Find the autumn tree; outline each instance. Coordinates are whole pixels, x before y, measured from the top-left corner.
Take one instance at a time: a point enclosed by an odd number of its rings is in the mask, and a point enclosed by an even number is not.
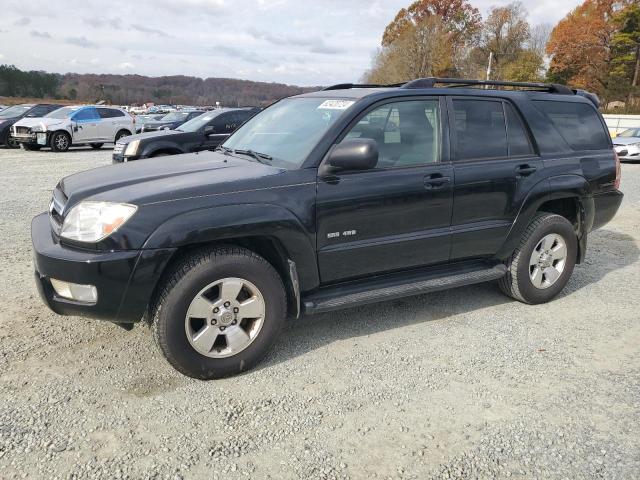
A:
[[[364,75],[367,82],[381,84],[396,83],[415,78],[449,75],[453,68],[452,58],[453,58],[452,34],[441,18],[435,14],[418,20],[416,24],[411,24],[391,43],[381,48],[374,59],[372,69]]]
[[[640,5],[633,3],[616,13],[613,20],[616,30],[611,37],[611,56],[610,69],[607,84],[607,98],[616,99],[630,101],[632,95],[638,95],[640,80]]]

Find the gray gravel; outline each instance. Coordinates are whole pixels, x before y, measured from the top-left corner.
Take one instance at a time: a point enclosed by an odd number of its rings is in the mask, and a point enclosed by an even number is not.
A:
[[[627,195],[615,221],[591,235],[587,263],[577,267],[566,291],[548,305],[526,306],[503,297],[493,284],[480,285],[304,319],[290,324],[264,363],[242,376],[213,382],[193,381],[174,372],[155,349],[147,327],[140,325],[130,332],[100,321],[55,316],[40,303],[33,284],[29,229],[31,217],[47,208],[51,190],[62,175],[109,163],[110,149],[96,151],[81,149],[62,154],[0,150],[2,193],[0,204],[0,478],[168,478],[302,478],[306,479],[409,478],[637,479],[640,474],[640,267],[640,165],[623,165],[623,189]]]

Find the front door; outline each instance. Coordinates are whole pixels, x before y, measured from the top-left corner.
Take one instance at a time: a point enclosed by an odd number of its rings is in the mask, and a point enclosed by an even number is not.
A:
[[[78,144],[100,139],[99,135],[98,126],[100,118],[95,107],[86,107],[74,114],[72,118],[73,126],[73,143]]]
[[[449,260],[453,169],[449,163],[442,163],[443,153],[442,103],[440,99],[432,97],[394,102],[373,107],[350,129],[344,138],[372,138],[378,143],[379,157],[377,168],[365,171],[341,172],[329,177],[317,179],[317,236],[318,260],[322,282],[329,282],[445,262]]]
[[[475,257],[489,257],[495,254],[505,241],[527,192],[543,178],[543,162],[535,152],[521,117],[513,104],[500,99],[460,97],[449,99],[451,142],[455,181],[452,222],[452,261]]]

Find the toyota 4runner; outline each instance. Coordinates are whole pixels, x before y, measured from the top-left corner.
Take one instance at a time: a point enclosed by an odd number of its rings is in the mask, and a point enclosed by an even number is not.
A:
[[[49,212],[33,218],[32,228],[36,280],[43,300],[55,313],[102,318],[129,328],[142,318],[150,323],[159,349],[175,369],[194,378],[209,379],[238,373],[255,365],[275,340],[285,319],[481,282],[496,281],[505,295],[534,305],[552,300],[566,285],[576,264],[585,258],[588,233],[610,221],[621,203],[620,168],[594,95],[560,85],[427,78],[390,86],[341,85],[281,100],[247,122],[215,151],[104,167],[63,178],[54,190]]]

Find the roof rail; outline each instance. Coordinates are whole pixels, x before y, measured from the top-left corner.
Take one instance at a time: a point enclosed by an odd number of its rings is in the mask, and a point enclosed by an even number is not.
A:
[[[343,84],[338,84],[326,87],[322,89],[322,91],[339,90],[357,88],[383,88],[400,87],[404,85],[404,83],[390,84],[383,85],[377,84],[361,84],[345,83],[341,83]]]
[[[409,89],[433,88],[438,84],[443,84],[452,87],[477,86],[498,86],[517,87],[525,89],[533,89],[537,91],[546,91],[552,93],[571,95],[575,92],[565,85],[557,84],[552,84],[533,82],[515,82],[487,80],[473,80],[450,78],[441,78],[429,77],[410,81],[402,85],[400,88]]]

